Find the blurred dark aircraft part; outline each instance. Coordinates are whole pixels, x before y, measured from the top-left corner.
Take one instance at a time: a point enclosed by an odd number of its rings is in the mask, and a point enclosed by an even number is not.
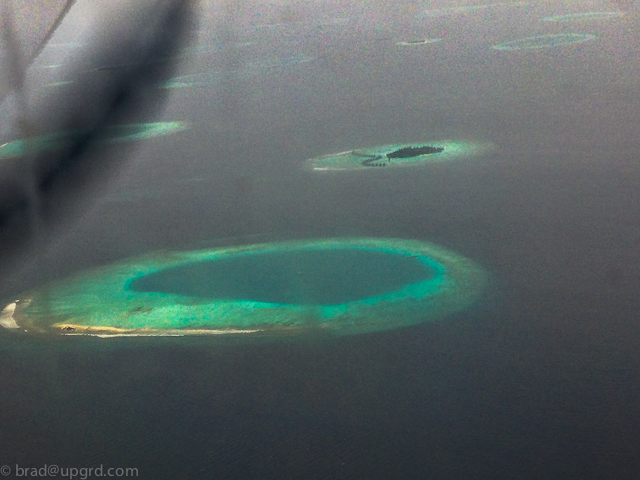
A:
[[[184,46],[191,23],[192,0],[111,0],[107,3],[89,0],[49,1],[50,2],[22,1],[4,4],[0,56],[2,79],[0,91],[0,146],[23,139],[26,154],[0,159],[0,265],[6,265],[7,258],[36,238],[38,247],[50,236],[53,227],[64,223],[68,214],[83,209],[87,199],[104,179],[116,169],[126,155],[114,155],[112,142],[100,142],[110,127],[133,121],[139,123],[150,119],[160,106],[164,90],[154,88],[172,75],[179,49]],[[79,38],[71,39],[75,48],[69,49],[60,71],[64,79],[57,88],[33,87],[29,80],[33,64],[52,37],[57,27],[79,19],[86,24],[77,29]],[[54,135],[56,148],[39,148],[39,139]]]

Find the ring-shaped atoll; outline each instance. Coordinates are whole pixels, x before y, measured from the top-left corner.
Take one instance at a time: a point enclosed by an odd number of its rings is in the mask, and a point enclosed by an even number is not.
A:
[[[152,123],[143,123],[111,126],[106,128],[101,132],[99,142],[106,144],[146,139],[178,132],[188,128],[184,122],[154,122]],[[81,136],[85,132],[55,132],[27,139],[19,139],[0,145],[0,160],[21,157],[31,153],[51,153],[62,149],[75,136]]]
[[[223,72],[219,69],[212,69],[204,72],[177,76],[169,79],[158,85],[159,88],[166,89],[173,89],[197,87],[208,87],[227,82],[235,82],[239,80],[244,80],[252,78],[256,76],[268,74],[272,72],[279,72],[315,61],[315,57],[297,55],[296,56],[265,58],[244,63],[237,68]]]
[[[420,166],[457,159],[474,155],[487,151],[492,145],[462,142],[442,141],[386,145],[367,148],[361,148],[317,157],[307,160],[306,167],[315,171],[348,170],[381,170],[385,168],[398,168]]]
[[[491,48],[496,50],[507,51],[523,50],[549,48],[570,45],[579,44],[597,39],[597,35],[585,34],[552,34],[550,35],[543,35],[516,40],[503,43],[492,46]]]
[[[442,41],[442,38],[427,38],[425,39],[411,40],[403,41],[399,41],[395,44],[398,46],[418,46],[430,44],[440,42]]]
[[[489,9],[503,7],[528,7],[531,5],[527,2],[497,2],[483,5],[472,5],[458,6],[439,9],[427,10],[419,17],[439,17],[450,16],[460,14],[470,14]]]
[[[372,238],[335,238],[258,244],[182,252],[162,252],[98,268],[32,291],[6,302],[0,317],[0,324],[6,328],[32,333],[110,337],[115,336],[188,336],[199,335],[268,337],[360,334],[398,328],[438,319],[466,308],[479,298],[485,287],[486,277],[483,269],[468,259],[434,244],[415,240]]]
[[[546,17],[541,20],[551,22],[578,22],[598,20],[605,20],[622,17],[622,12],[586,12],[584,13],[579,13],[562,15]]]

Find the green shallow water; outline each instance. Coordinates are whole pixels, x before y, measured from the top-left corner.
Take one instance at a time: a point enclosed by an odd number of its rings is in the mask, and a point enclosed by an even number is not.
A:
[[[29,139],[19,139],[0,145],[0,160],[21,157],[31,153],[52,153],[63,149],[76,138],[80,138],[85,132],[75,132],[67,131],[46,134]],[[109,126],[101,132],[102,136],[99,143],[106,144],[142,140],[187,130],[188,126],[182,122],[155,122],[147,123]]]
[[[425,166],[436,163],[471,157],[484,153],[493,149],[493,145],[486,143],[482,144],[459,141],[437,141],[433,142],[422,142],[399,144],[391,144],[350,150],[342,152],[315,157],[307,160],[305,164],[307,169],[315,171],[348,170],[367,170],[382,171],[388,169]]]
[[[599,39],[596,35],[588,34],[580,34],[572,33],[570,34],[557,34],[543,35],[525,38],[494,45],[492,48],[496,50],[508,51],[540,49],[558,47],[570,45],[575,45]]]
[[[16,329],[36,333],[111,336],[170,335],[231,335],[278,336],[330,334],[340,335],[372,332],[408,326],[427,321],[437,320],[471,305],[483,292],[487,280],[484,271],[472,261],[436,245],[414,240],[368,238],[338,238],[259,244],[182,252],[162,252],[95,269],[21,296],[11,317],[5,314],[5,326],[14,323]]]

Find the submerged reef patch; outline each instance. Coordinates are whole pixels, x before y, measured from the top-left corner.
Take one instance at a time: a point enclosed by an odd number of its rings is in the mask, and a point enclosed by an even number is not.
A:
[[[556,34],[552,35],[545,35],[530,37],[494,45],[492,48],[496,50],[509,51],[535,49],[549,48],[569,45],[578,44],[597,39],[597,35],[583,34]]]
[[[197,335],[277,337],[360,334],[398,328],[435,320],[470,306],[484,291],[486,280],[485,272],[472,261],[436,245],[421,241],[377,238],[334,238],[248,245],[184,252],[163,252],[99,268],[24,294],[7,302],[5,327],[35,334],[110,336],[189,336]]]
[[[154,122],[136,124],[120,125],[108,127],[99,133],[101,136],[98,143],[106,144],[146,139],[178,132],[188,128],[184,122]],[[55,152],[66,145],[69,139],[76,135],[83,136],[86,132],[55,132],[28,139],[19,139],[0,145],[0,160],[24,156],[31,153],[50,153]]]
[[[428,39],[424,39],[405,41],[400,41],[396,43],[396,45],[401,46],[416,46],[425,45],[442,41],[442,38],[426,38]]]
[[[616,18],[620,17],[623,14],[620,12],[588,12],[584,13],[580,13],[546,17],[541,20],[551,22],[579,22],[597,20],[604,20]]]

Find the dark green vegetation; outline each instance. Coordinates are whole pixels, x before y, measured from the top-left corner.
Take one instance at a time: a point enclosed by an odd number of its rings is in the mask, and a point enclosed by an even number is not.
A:
[[[444,151],[444,148],[440,147],[422,146],[424,147],[408,147],[402,148],[393,152],[386,154],[387,158],[409,158],[417,156],[438,153]]]

